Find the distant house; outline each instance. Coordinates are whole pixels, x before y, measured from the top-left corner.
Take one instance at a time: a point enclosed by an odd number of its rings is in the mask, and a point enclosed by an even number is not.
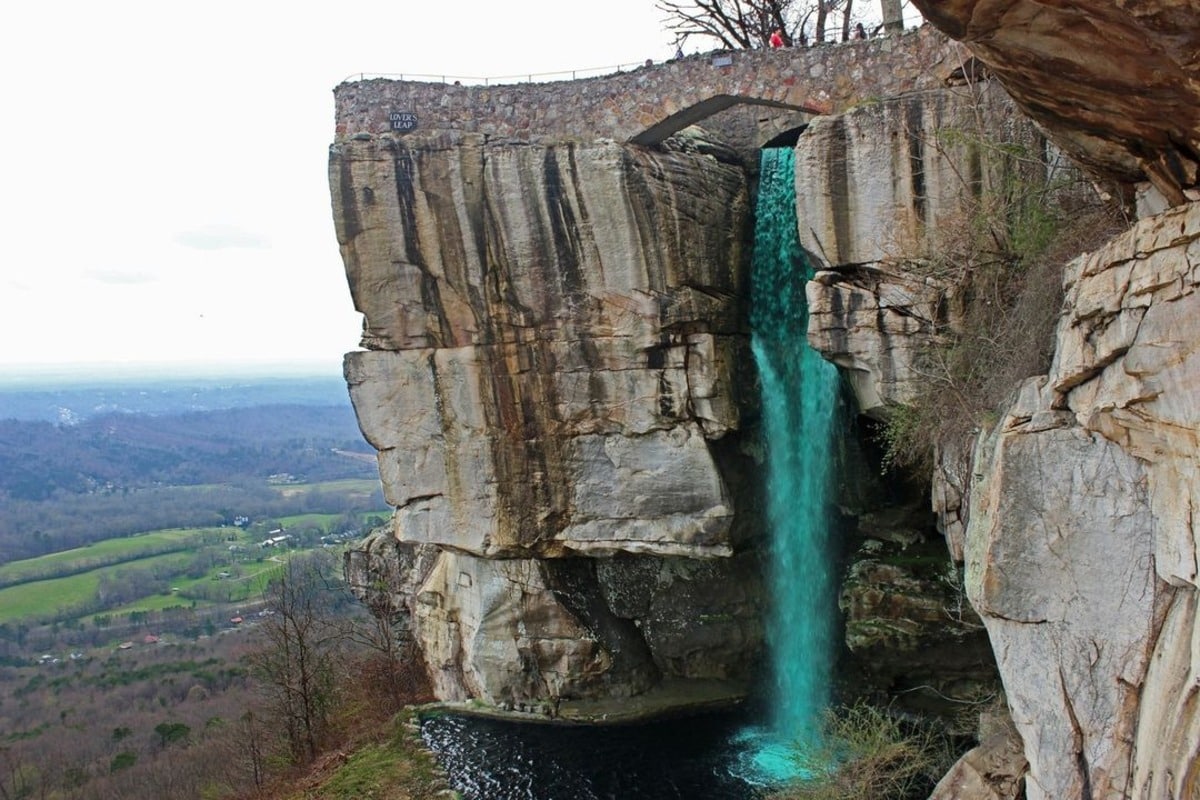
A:
[[[131,649],[135,644],[131,641],[127,641],[118,645],[118,649],[122,650],[126,650]]]
[[[243,617],[239,616],[235,616],[230,619],[230,623],[234,625],[241,625],[244,621]]]
[[[260,543],[260,547],[265,548],[281,546],[291,539],[291,535],[282,533],[280,529],[275,529],[269,533],[279,535],[273,535]]]
[[[143,638],[143,643],[147,645],[155,644],[159,643],[160,640],[158,636],[150,634],[148,634]]]

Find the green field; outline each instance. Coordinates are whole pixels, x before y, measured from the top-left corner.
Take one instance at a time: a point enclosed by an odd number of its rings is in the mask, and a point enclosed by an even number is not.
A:
[[[208,542],[220,542],[225,534],[224,530],[217,528],[171,529],[100,541],[91,545],[0,565],[0,586],[7,587],[18,584],[71,575],[107,566],[141,559],[147,556],[194,549]]]
[[[319,513],[306,513],[278,518],[279,523],[287,530],[298,528],[315,527],[327,530],[331,524],[341,516],[337,514]]]
[[[71,611],[78,608],[94,597],[103,577],[117,578],[122,570],[133,568],[150,569],[157,567],[168,571],[180,569],[191,557],[190,550],[125,560],[119,563],[80,572],[63,577],[28,582],[0,589],[0,624],[19,621],[61,619],[72,617]],[[179,598],[174,598],[174,605],[182,604]]]
[[[0,624],[21,621],[43,620],[58,616],[69,617],[71,608],[77,608],[95,595],[100,579],[100,571],[92,571],[63,578],[25,583],[0,590]]]
[[[337,520],[341,519],[345,515],[326,513],[305,513],[278,518],[279,523],[286,529],[313,527],[324,529],[328,532],[335,532],[330,529]],[[386,521],[391,515],[391,509],[383,509],[378,511],[360,512],[355,515],[358,519],[360,525],[366,524],[369,519],[375,517]]]
[[[262,530],[208,527],[188,529],[169,529],[100,541],[92,545],[0,565],[0,624],[19,622],[30,623],[68,620],[79,616],[90,624],[98,615],[119,616],[133,612],[158,611],[175,607],[210,607],[259,601],[279,564],[298,549],[259,549]],[[119,605],[97,607],[94,601],[102,580],[115,580],[121,570],[151,571],[160,590]],[[278,518],[277,523],[289,531],[311,531],[302,538],[306,546],[317,544],[312,529],[332,533],[346,515],[330,513],[305,513]],[[374,492],[379,484],[373,480],[346,480],[284,488],[294,491]],[[362,525],[373,517],[387,519],[391,509],[355,513]],[[198,558],[205,558],[203,575],[188,578],[184,573],[197,567]],[[234,543],[242,549],[229,550]],[[293,548],[301,541],[292,539]]]
[[[271,576],[278,570],[280,564],[272,561],[267,561],[260,564],[253,564],[254,569],[241,577],[220,580],[216,575],[224,568],[217,567],[204,577],[192,579],[186,578],[172,582],[172,589],[179,589],[168,594],[156,594],[85,617],[84,621],[90,624],[99,616],[116,618],[134,612],[159,611],[171,608],[202,608],[256,601],[262,599]],[[215,581],[220,581],[220,586],[229,590],[228,596],[217,601],[197,597],[196,587],[206,587]]]
[[[365,498],[380,490],[381,486],[380,481],[376,478],[370,479],[346,479],[331,481],[311,483],[288,484],[276,487],[284,496],[290,496],[316,492],[344,495],[354,497]]]

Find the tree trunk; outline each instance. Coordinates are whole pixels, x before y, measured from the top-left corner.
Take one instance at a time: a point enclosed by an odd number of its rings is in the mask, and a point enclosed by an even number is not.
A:
[[[818,45],[825,42],[825,34],[828,11],[827,0],[818,0],[813,44]]]
[[[902,0],[881,0],[882,19],[885,31],[890,33],[903,31],[904,26],[903,19]]]

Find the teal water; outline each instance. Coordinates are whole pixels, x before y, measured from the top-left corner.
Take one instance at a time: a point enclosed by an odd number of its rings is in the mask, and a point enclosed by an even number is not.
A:
[[[762,150],[752,273],[752,347],[760,379],[763,434],[766,451],[766,503],[771,546],[770,579],[772,605],[767,622],[773,684],[771,720],[765,728],[742,732],[756,746],[750,749],[750,768],[768,782],[804,776],[794,752],[814,752],[821,747],[821,722],[829,701],[836,642],[836,592],[832,546],[832,442],[838,386],[838,371],[808,346],[806,335],[808,313],[803,285],[813,275],[797,237],[794,154],[790,148]]]

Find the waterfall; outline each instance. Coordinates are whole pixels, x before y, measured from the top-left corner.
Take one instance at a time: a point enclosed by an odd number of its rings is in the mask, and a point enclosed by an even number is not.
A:
[[[762,150],[752,271],[752,347],[760,379],[763,440],[766,453],[766,507],[770,541],[769,576],[772,604],[767,623],[773,682],[770,728],[756,733],[755,769],[769,779],[782,779],[798,775],[792,750],[818,747],[823,713],[828,705],[836,643],[836,592],[831,536],[832,437],[838,384],[837,370],[806,343],[807,313],[804,286],[812,274],[797,237],[794,153],[789,147]]]

